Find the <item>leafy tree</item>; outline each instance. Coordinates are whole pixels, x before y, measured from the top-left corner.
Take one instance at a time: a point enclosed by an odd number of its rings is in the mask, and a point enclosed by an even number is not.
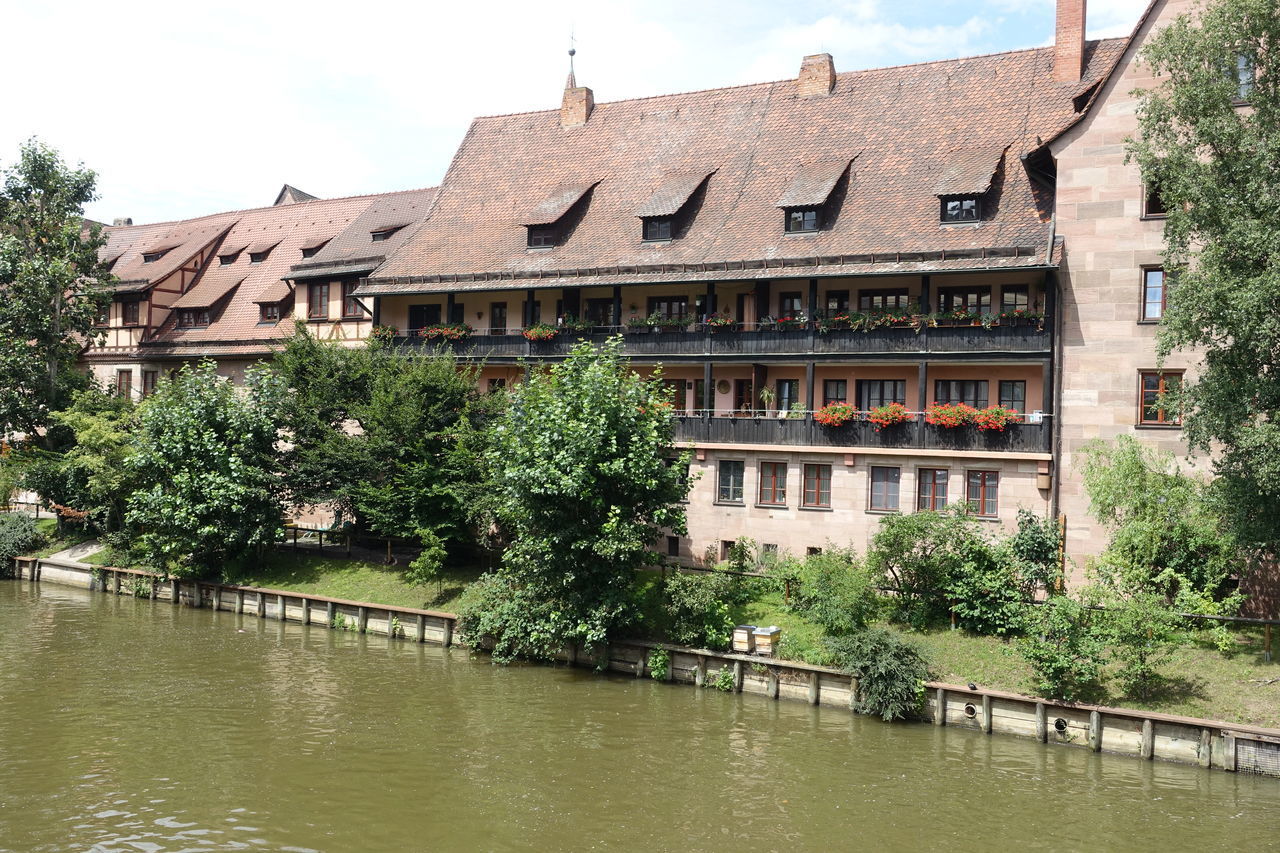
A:
[[[863,628],[877,617],[881,603],[877,588],[879,577],[868,570],[866,564],[853,550],[829,547],[820,553],[808,555],[798,568],[798,583],[792,598],[792,607],[822,627],[828,634],[835,635],[851,633]]]
[[[909,716],[918,712],[924,700],[924,683],[929,677],[928,662],[917,647],[901,638],[897,633],[880,628],[866,628],[852,633],[825,639],[826,648],[838,667],[859,677],[859,700],[857,710],[863,713],[877,715],[887,721]]]
[[[1057,523],[1051,518],[1038,516],[1028,509],[1019,508],[1017,512],[1017,531],[1006,540],[1006,559],[1010,561],[1019,585],[1022,600],[1032,601],[1039,590],[1051,591],[1058,586],[1062,578],[1062,570],[1060,560],[1061,536]]]
[[[505,661],[519,655],[547,657],[569,642],[590,646],[605,642],[630,616],[634,569],[657,559],[650,549],[658,527],[683,532],[685,523],[681,501],[687,494],[683,463],[669,466],[665,460],[674,455],[670,394],[658,375],[642,380],[621,357],[621,338],[614,338],[597,349],[583,342],[561,364],[533,374],[513,391],[511,407],[494,428],[489,460],[497,522],[509,544],[501,565],[462,610],[463,629],[470,635],[487,635],[494,643],[494,660]]]
[[[666,579],[663,591],[662,611],[666,619],[665,631],[667,639],[678,644],[708,648],[723,648],[728,646],[734,624],[731,613],[732,606],[743,604],[748,596],[743,594],[746,585],[737,577],[720,572],[703,574],[685,573],[674,569]]]
[[[123,524],[127,498],[133,487],[132,472],[128,464],[136,428],[136,406],[127,398],[90,388],[77,393],[70,408],[51,414],[52,423],[72,435],[72,441],[61,453],[43,453],[28,478],[28,486],[38,493],[77,514],[83,513],[91,526],[101,532],[120,530]],[[41,471],[48,473],[44,486],[38,482]]]
[[[1100,676],[1106,661],[1106,637],[1096,622],[1098,614],[1081,601],[1071,597],[1059,595],[1051,597],[1033,611],[1031,622],[1027,629],[1027,636],[1018,641],[1018,650],[1032,668],[1035,676],[1034,688],[1037,693],[1050,698],[1078,700],[1095,696],[1100,690]]]
[[[1163,82],[1140,97],[1138,138],[1129,140],[1129,153],[1139,163],[1145,183],[1157,189],[1169,214],[1164,226],[1166,270],[1176,275],[1158,336],[1161,356],[1187,347],[1199,353],[1197,375],[1180,394],[1186,438],[1192,446],[1212,455],[1222,497],[1232,509],[1222,519],[1238,528],[1246,541],[1275,554],[1280,542],[1280,398],[1280,323],[1280,255],[1274,247],[1280,224],[1280,79],[1276,65],[1280,20],[1274,0],[1212,0],[1191,16],[1182,16],[1152,34],[1140,57]],[[1242,95],[1249,107],[1238,106]]]
[[[1148,698],[1160,681],[1157,668],[1171,653],[1178,640],[1179,616],[1162,595],[1148,589],[1127,587],[1122,572],[1113,570],[1103,562],[1098,568],[1096,580],[1086,594],[1086,599],[1106,609],[1094,621],[1103,639],[1110,647],[1112,660],[1120,665],[1116,674],[1122,688],[1128,695],[1142,699]]]
[[[95,198],[95,173],[84,168],[69,169],[54,150],[34,140],[22,145],[17,163],[3,173],[3,187],[0,191],[0,327],[0,432],[17,431],[37,440],[51,412],[66,406],[72,390],[85,387],[86,377],[74,367],[85,340],[92,337],[95,319],[110,298],[100,284],[111,277],[96,255],[104,241],[96,226],[88,227],[82,216],[84,205]]]
[[[275,446],[277,439],[279,389],[273,374],[263,369],[248,370],[243,390],[218,376],[214,363],[205,362],[196,367],[184,366],[176,376],[160,384],[155,392],[140,408],[136,451],[128,462],[138,484],[127,501],[126,522],[137,531],[135,543],[151,565],[182,577],[227,570],[252,552],[279,539],[283,510],[278,494]]]
[[[1241,599],[1230,591],[1230,579],[1246,568],[1245,556],[1209,485],[1181,470],[1172,455],[1146,447],[1130,436],[1121,436],[1112,444],[1096,440],[1082,448],[1082,472],[1092,514],[1111,532],[1103,562],[1120,575],[1125,588],[1156,593],[1180,609],[1197,612],[1235,612]]]

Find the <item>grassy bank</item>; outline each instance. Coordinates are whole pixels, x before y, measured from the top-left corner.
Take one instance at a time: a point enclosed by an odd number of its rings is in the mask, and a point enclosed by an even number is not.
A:
[[[34,556],[44,558],[94,538],[92,534],[74,526],[69,526],[63,534],[59,535],[57,529],[57,519],[49,517],[36,520],[36,526],[45,540],[45,545],[34,553]]]

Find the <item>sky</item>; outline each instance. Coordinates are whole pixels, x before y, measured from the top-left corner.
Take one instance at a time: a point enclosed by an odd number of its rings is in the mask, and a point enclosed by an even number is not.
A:
[[[138,224],[269,205],[284,182],[324,198],[437,185],[474,116],[558,108],[574,44],[577,83],[592,87],[597,102],[792,78],[805,54],[831,52],[838,72],[1047,45],[1054,36],[1054,0],[810,0],[801,3],[776,0],[494,0],[459,2],[228,0],[217,4],[0,0],[7,82],[0,100],[0,169],[11,165],[23,141],[35,137],[97,172],[99,197],[85,213],[100,222],[129,216]],[[1148,0],[1091,0],[1088,10],[1088,38],[1128,35]]]

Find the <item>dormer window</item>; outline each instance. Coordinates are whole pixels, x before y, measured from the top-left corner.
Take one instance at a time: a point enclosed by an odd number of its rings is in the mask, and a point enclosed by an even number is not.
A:
[[[822,224],[821,207],[808,207],[792,208],[785,210],[785,232],[790,233],[798,233],[815,232],[819,230]]]
[[[270,254],[271,250],[269,249],[259,252],[251,252],[249,256],[250,264],[259,264],[265,261]]]
[[[260,305],[260,323],[275,323],[280,320],[281,310],[279,303],[270,303]]]
[[[320,250],[323,246],[319,246],[315,247],[301,249],[301,255],[303,259],[308,259],[314,257]]]
[[[219,261],[220,265],[230,265],[235,263],[239,256],[239,252],[232,254],[219,255]]]
[[[551,248],[557,244],[558,234],[558,229],[553,225],[528,225],[527,244],[528,248]]]
[[[377,230],[371,232],[371,241],[376,243],[385,241],[400,230],[404,226],[396,226],[394,227]]]
[[[671,241],[673,234],[673,217],[651,217],[643,220],[643,239],[648,242]]]
[[[158,260],[168,253],[169,249],[164,249],[156,251],[143,253],[142,256],[143,263],[152,263]]]
[[[197,308],[195,309],[180,309],[178,313],[178,328],[202,328],[210,325],[210,311],[206,308]]]
[[[981,197],[977,195],[946,198],[941,199],[941,223],[962,223],[977,222],[982,220]]]

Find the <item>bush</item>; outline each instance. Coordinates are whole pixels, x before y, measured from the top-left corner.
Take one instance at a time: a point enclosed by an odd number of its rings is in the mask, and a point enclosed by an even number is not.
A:
[[[1053,596],[1033,613],[1028,628],[1029,636],[1018,643],[1019,652],[1032,667],[1035,675],[1034,689],[1038,694],[1054,699],[1077,700],[1098,692],[1101,670],[1106,660],[1106,640],[1094,619],[1096,615],[1080,602],[1065,596]]]
[[[951,564],[946,587],[952,609],[960,626],[975,633],[986,635],[1008,635],[1021,633],[1025,619],[1026,603],[1021,594],[1018,577],[1007,547],[994,547],[985,539],[976,536],[959,539],[955,544],[955,559]]]
[[[946,620],[950,611],[948,591],[952,581],[968,573],[963,564],[986,559],[982,552],[991,547],[978,528],[978,521],[958,510],[941,512],[925,511],[884,517],[874,536],[867,557],[867,568],[874,576],[886,578],[895,595],[886,600],[892,618],[918,629]]]
[[[863,628],[877,617],[880,601],[876,587],[879,577],[872,574],[852,550],[836,548],[810,555],[797,568],[798,583],[793,593],[791,607],[819,625],[831,635],[848,634]]]
[[[12,571],[15,558],[29,553],[42,545],[43,539],[32,517],[22,514],[6,513],[0,515],[0,576],[8,576]]]
[[[662,609],[666,622],[666,633],[671,642],[683,645],[712,648],[725,647],[729,644],[734,623],[731,614],[731,608],[745,603],[750,597],[749,585],[743,579],[723,573],[696,574],[673,571],[666,579],[663,595]]]
[[[918,649],[893,632],[877,628],[871,628],[842,636],[826,639],[826,646],[836,666],[859,678],[859,699],[857,710],[862,713],[877,715],[888,721],[918,713],[924,699],[924,683],[930,675],[927,662]]]

